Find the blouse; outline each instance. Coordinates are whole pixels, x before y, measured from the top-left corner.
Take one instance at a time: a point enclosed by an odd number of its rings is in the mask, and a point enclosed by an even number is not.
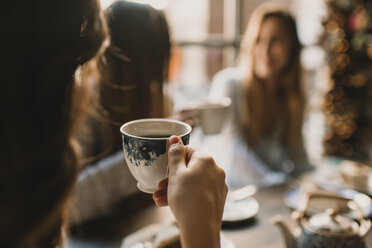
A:
[[[227,68],[217,73],[212,81],[209,96],[212,100],[226,96],[232,99],[228,121],[224,130],[226,154],[228,154],[226,170],[227,182],[231,188],[236,188],[244,186],[248,184],[254,184],[259,187],[263,187],[283,183],[289,178],[297,175],[311,168],[306,157],[294,159],[288,147],[287,147],[280,142],[280,136],[284,126],[284,122],[280,121],[272,128],[271,132],[266,135],[255,145],[249,145],[246,141],[243,134],[239,119],[240,113],[244,113],[243,98],[242,81],[244,77],[244,73],[237,68]]]

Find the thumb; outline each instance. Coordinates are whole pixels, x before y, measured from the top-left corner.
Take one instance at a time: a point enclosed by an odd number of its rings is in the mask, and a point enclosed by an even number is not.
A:
[[[169,140],[170,148],[169,146],[168,157],[168,163],[169,173],[172,174],[176,173],[177,170],[183,167],[186,167],[186,161],[185,163],[186,153],[186,149],[182,142],[180,138],[176,136],[172,136]]]

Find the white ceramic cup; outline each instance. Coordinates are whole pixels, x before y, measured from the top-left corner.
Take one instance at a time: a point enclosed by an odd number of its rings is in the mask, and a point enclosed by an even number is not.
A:
[[[169,119],[153,118],[141,119],[128,122],[121,126],[120,131],[122,135],[125,159],[131,173],[137,181],[137,187],[142,191],[146,193],[154,193],[157,189],[158,183],[168,176],[168,158],[169,138],[173,135],[180,137],[185,145],[189,144],[190,133],[192,129],[189,125],[183,122]]]
[[[202,130],[205,135],[211,135],[218,134],[221,132],[226,120],[228,116],[229,108],[231,104],[231,99],[228,97],[224,97],[220,99],[210,99],[208,98],[195,100],[191,103],[192,109],[197,110],[197,114],[198,122]]]
[[[363,192],[367,192],[370,190],[371,184],[370,186],[370,182],[372,175],[372,167],[371,167],[366,164],[364,164],[354,161],[349,160],[345,160],[341,162],[340,167],[340,173],[345,182],[353,189],[358,190]]]

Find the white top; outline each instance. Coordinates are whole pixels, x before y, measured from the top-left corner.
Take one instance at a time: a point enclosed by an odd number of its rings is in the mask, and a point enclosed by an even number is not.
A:
[[[232,101],[228,121],[224,130],[225,154],[228,154],[226,170],[227,182],[231,188],[241,187],[248,184],[254,184],[260,187],[269,186],[275,184],[282,183],[287,180],[289,175],[294,175],[311,168],[305,157],[300,161],[291,159],[288,148],[283,146],[280,142],[280,136],[284,122],[280,122],[273,129],[271,133],[265,136],[259,143],[254,146],[249,146],[243,137],[239,123],[239,114],[245,111],[241,111],[243,100],[243,91],[241,85],[244,75],[238,68],[228,68],[217,73],[213,80],[209,95],[210,98],[220,98],[224,96],[230,97]]]
[[[99,161],[95,164],[86,168],[79,174],[77,184],[70,207],[69,216],[69,222],[72,224],[77,224],[109,212],[111,208],[121,200],[134,194],[139,192],[136,186],[136,181],[131,174],[126,164],[123,151],[120,151]]]

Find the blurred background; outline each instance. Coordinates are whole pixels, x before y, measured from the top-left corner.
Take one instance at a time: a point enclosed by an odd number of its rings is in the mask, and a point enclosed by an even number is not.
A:
[[[297,20],[298,30],[303,49],[301,58],[304,69],[304,79],[308,102],[306,112],[304,130],[305,143],[309,158],[316,165],[324,155],[339,156],[354,160],[367,161],[372,158],[372,103],[372,76],[370,72],[372,53],[372,27],[370,15],[372,8],[370,1],[352,0],[276,0],[291,9]],[[168,85],[176,99],[175,110],[183,108],[190,99],[206,95],[211,81],[216,72],[224,68],[234,66],[241,40],[251,13],[255,7],[266,1],[258,0],[133,0],[133,2],[146,3],[165,12],[170,26],[172,39],[172,51]],[[109,6],[115,0],[101,0],[103,9]]]

